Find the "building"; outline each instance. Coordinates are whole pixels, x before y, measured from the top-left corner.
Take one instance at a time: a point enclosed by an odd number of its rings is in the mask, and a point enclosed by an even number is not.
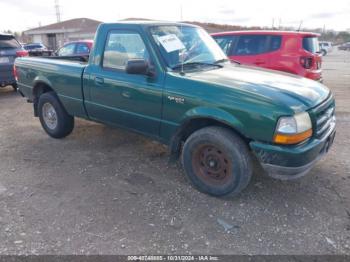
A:
[[[62,45],[67,42],[71,41],[89,39],[93,39],[98,25],[102,22],[86,18],[76,18],[78,19],[73,19],[40,27],[28,30],[24,32],[24,35],[29,36],[30,42],[37,43],[42,43],[50,49],[55,50]]]

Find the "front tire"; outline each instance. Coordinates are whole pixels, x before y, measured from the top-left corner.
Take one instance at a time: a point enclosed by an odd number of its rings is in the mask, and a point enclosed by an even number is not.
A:
[[[48,92],[43,94],[39,97],[38,110],[39,118],[42,126],[48,135],[54,138],[63,138],[67,136],[71,133],[74,128],[74,117],[70,116],[63,107],[58,99],[57,95],[53,92]]]
[[[182,161],[185,172],[194,187],[204,193],[214,196],[236,195],[243,191],[249,183],[253,174],[251,156],[248,148],[244,141],[232,131],[226,128],[213,126],[201,129],[192,134],[185,142],[182,154]]]

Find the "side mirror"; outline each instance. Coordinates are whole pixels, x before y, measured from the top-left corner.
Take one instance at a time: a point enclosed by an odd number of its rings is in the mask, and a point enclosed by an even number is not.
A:
[[[150,77],[154,76],[154,73],[149,64],[146,60],[142,59],[132,59],[127,61],[126,70],[125,68],[126,73],[130,74],[134,74],[150,76]]]

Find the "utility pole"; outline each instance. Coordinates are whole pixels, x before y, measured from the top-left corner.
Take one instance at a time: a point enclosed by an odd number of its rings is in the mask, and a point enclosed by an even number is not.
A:
[[[183,8],[181,3],[180,8],[180,17],[182,23],[183,21]]]
[[[55,4],[56,18],[57,22],[61,22],[61,14],[60,9],[59,0],[55,0]]]

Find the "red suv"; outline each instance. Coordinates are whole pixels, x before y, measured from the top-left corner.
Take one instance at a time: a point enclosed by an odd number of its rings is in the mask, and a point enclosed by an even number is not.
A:
[[[322,71],[321,69],[322,57],[319,50],[318,34],[306,32],[270,31],[236,31],[232,32],[227,32],[211,34],[231,60],[239,61],[243,64],[251,65],[295,74],[315,80],[322,81]]]

